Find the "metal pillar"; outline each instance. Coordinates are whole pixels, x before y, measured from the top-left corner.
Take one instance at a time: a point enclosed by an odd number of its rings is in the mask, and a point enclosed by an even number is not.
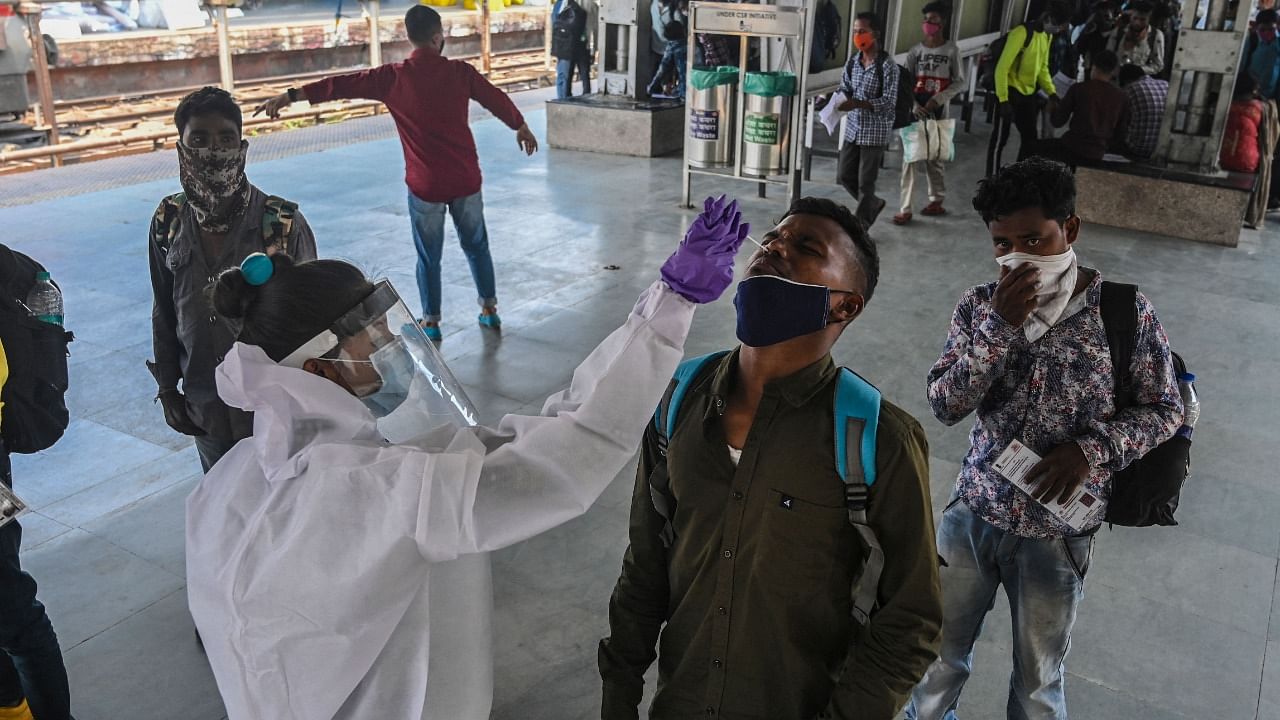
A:
[[[556,64],[551,52],[555,15],[554,16],[555,0],[548,0],[544,31],[544,49],[545,69],[549,72],[555,70]]]
[[[31,43],[37,89],[39,97],[41,121],[48,129],[50,145],[57,145],[60,139],[55,110],[50,71],[40,24],[42,8],[38,3],[26,3],[18,6],[18,12],[25,17]],[[62,165],[61,156],[55,155],[52,162],[55,167]]]
[[[652,27],[650,0],[603,0],[600,9],[597,36],[597,74],[600,94],[625,95],[640,100],[647,98],[646,88],[654,70],[650,50]]]
[[[365,17],[368,26],[370,62],[370,67],[378,67],[383,64],[380,33],[380,0],[362,0]]]
[[[490,73],[492,69],[492,43],[490,23],[491,19],[490,0],[479,0],[480,4],[481,32],[481,50],[482,70],[486,75]]]
[[[219,57],[220,80],[222,88],[230,93],[234,91],[234,81],[232,61],[229,39],[229,33],[227,13],[227,5],[220,3],[214,5],[215,15],[215,26],[217,37]]]
[[[1242,60],[1242,46],[1247,30],[1251,3],[1234,3],[1229,0],[1210,0],[1203,29],[1195,29],[1197,4],[1188,2],[1183,5],[1182,27],[1172,62],[1172,72],[1165,112],[1153,161],[1161,165],[1183,166],[1196,172],[1213,173],[1218,172],[1218,159],[1237,71]]]

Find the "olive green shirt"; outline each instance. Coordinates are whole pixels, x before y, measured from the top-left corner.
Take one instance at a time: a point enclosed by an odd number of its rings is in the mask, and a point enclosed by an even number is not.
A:
[[[658,658],[659,683],[649,716],[657,720],[696,718],[803,720],[820,717],[891,720],[938,653],[942,616],[927,463],[927,440],[918,422],[896,406],[882,401],[876,448],[877,478],[871,488],[868,521],[884,549],[885,565],[878,589],[878,607],[865,627],[851,619],[851,590],[863,563],[864,549],[848,518],[834,452],[834,396],[838,370],[830,357],[766,387],[737,466],[731,461],[721,419],[737,371],[736,351],[692,381],[670,439],[667,461],[674,504],[674,544],[665,549],[660,537],[663,520],[653,507],[648,476],[663,461],[652,424],[645,436],[631,509],[630,544],[610,605],[611,635],[600,644],[599,661],[604,685],[603,720],[637,719],[645,671]]]

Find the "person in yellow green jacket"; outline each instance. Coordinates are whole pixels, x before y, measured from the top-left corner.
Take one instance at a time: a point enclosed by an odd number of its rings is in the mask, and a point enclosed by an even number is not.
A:
[[[1048,95],[1051,109],[1058,102],[1057,94],[1049,69],[1049,56],[1053,36],[1068,29],[1072,6],[1064,0],[1051,0],[1041,17],[1013,28],[1009,33],[994,70],[994,84],[998,107],[998,113],[988,147],[986,176],[990,177],[1001,165],[1001,157],[1012,127],[1016,127],[1020,137],[1018,162],[1034,155],[1037,143],[1040,101],[1036,94],[1041,90]]]

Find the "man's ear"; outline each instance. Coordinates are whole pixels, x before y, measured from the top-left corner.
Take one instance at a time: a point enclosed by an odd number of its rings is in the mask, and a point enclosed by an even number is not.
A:
[[[865,300],[859,293],[840,294],[841,300],[834,305],[829,312],[828,319],[830,324],[846,324],[851,322],[859,316],[865,307]]]
[[[1080,229],[1081,221],[1078,215],[1072,215],[1063,226],[1066,241],[1069,247],[1076,241]]]
[[[302,367],[304,371],[324,378],[336,383],[341,384],[339,375],[333,364],[328,362],[313,358],[305,361]]]

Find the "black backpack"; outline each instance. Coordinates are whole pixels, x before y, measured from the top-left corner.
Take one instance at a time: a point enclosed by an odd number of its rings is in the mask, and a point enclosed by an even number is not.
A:
[[[551,54],[558,59],[574,59],[577,48],[585,30],[587,19],[586,11],[574,0],[567,0],[553,24]]]
[[[810,73],[816,73],[821,71],[827,61],[836,57],[836,52],[839,46],[842,27],[842,19],[834,0],[827,0],[818,8],[814,24],[814,36],[812,44],[810,63]]]
[[[0,434],[6,451],[27,454],[45,450],[58,441],[69,424],[69,413],[64,400],[68,385],[68,344],[75,338],[61,327],[38,320],[28,310],[24,302],[35,283],[36,273],[46,270],[29,257],[0,244],[0,336],[8,366],[8,377],[0,394]]]
[[[992,42],[980,58],[979,63],[979,88],[990,93],[995,91],[995,70],[1010,35],[1007,33]],[[1029,24],[1024,23],[1023,26],[1026,30],[1023,46],[1020,50],[1015,61],[1015,66],[1020,62],[1022,54],[1030,44],[1034,34]]]
[[[915,122],[914,112],[915,102],[914,93],[915,77],[905,68],[898,64],[898,89],[894,109],[893,129],[899,129],[907,126]],[[877,63],[877,71],[881,88],[880,96],[883,96],[885,87],[884,66],[883,61],[889,57],[887,53],[883,53]],[[857,62],[859,57],[855,56],[852,61]]]
[[[663,33],[664,39],[668,41],[682,41],[686,39],[686,28],[684,23],[679,20],[673,19],[664,26]]]
[[[1177,525],[1174,515],[1179,505],[1181,489],[1190,471],[1190,439],[1176,435],[1114,474],[1110,498],[1105,519],[1109,524],[1136,527],[1156,525]],[[1135,285],[1102,282],[1100,309],[1114,369],[1116,413],[1135,404],[1132,397],[1132,380],[1128,370],[1134,353],[1138,323]],[[1176,374],[1186,373],[1186,366],[1180,355],[1172,353]]]

